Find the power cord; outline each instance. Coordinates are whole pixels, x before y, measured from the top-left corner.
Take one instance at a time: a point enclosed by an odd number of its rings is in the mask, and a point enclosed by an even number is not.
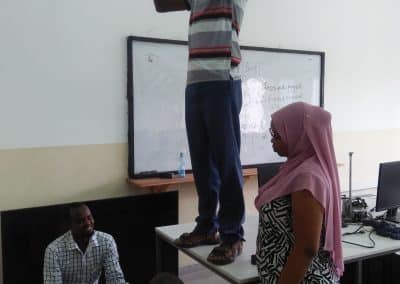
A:
[[[375,242],[372,238],[372,233],[376,230],[374,229],[370,231],[369,232],[368,237],[372,244],[373,245],[366,245],[358,243],[342,240],[343,243],[351,244],[365,248],[375,248]],[[342,236],[358,234],[362,234],[366,232],[364,230],[360,230],[364,227],[364,225],[360,225],[355,231],[351,232],[343,233]]]
[[[351,232],[347,232],[342,234],[342,236],[357,234],[361,234],[366,232],[361,230],[364,226],[365,225],[360,225],[355,231]]]

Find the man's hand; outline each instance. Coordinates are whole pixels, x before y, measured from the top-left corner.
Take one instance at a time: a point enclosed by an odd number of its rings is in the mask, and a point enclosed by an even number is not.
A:
[[[188,6],[186,1],[184,0],[154,0],[154,4],[157,11],[158,12],[164,12],[177,11],[188,10],[189,7]]]

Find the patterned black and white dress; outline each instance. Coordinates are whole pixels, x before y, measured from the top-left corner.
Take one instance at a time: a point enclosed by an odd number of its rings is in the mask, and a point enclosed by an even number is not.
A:
[[[259,230],[257,238],[257,250],[256,257],[258,270],[262,284],[273,284],[277,283],[281,272],[285,264],[294,241],[294,236],[292,226],[291,203],[291,195],[279,198],[264,205],[260,211],[259,226]],[[317,255],[313,260],[308,270],[302,283],[305,284],[324,284],[339,283],[339,279],[335,272],[335,266],[328,252],[320,249]],[[324,232],[321,233],[321,249],[323,246]]]

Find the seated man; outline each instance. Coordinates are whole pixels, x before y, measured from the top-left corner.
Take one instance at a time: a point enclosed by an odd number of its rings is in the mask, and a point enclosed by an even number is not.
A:
[[[71,205],[69,210],[70,226],[70,230],[49,244],[45,252],[43,274],[44,283],[58,283],[89,284],[98,283],[102,270],[104,270],[106,283],[125,283],[124,276],[120,266],[118,253],[115,241],[111,235],[98,231],[94,231],[94,220],[90,210],[85,204],[80,203]]]

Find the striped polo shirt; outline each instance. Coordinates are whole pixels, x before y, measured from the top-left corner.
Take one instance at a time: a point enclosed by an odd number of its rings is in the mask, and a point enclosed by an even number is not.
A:
[[[240,75],[238,66],[241,61],[240,47],[238,37],[243,18],[245,5],[248,0],[185,0],[189,10],[191,11],[189,23],[189,34],[188,38],[189,52],[189,56],[187,82],[188,85],[193,83],[211,81],[230,80],[230,76],[234,79],[240,79]]]

